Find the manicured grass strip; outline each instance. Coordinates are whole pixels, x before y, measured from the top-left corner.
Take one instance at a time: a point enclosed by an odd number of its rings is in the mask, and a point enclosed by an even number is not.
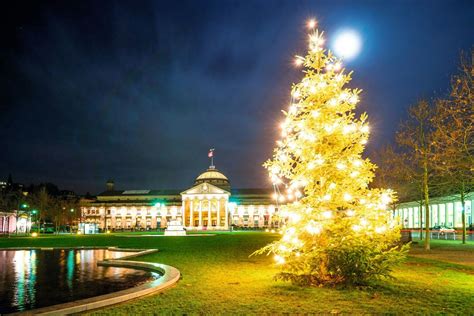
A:
[[[302,313],[344,313],[437,314],[441,313],[460,314],[471,314],[474,309],[474,274],[471,266],[431,258],[419,257],[424,254],[419,245],[413,245],[413,255],[401,266],[395,269],[393,274],[396,279],[377,283],[369,287],[357,288],[300,288],[287,283],[273,281],[272,277],[277,271],[272,258],[264,256],[248,257],[252,252],[280,235],[275,234],[249,232],[221,233],[213,237],[145,237],[125,238],[112,235],[43,237],[38,239],[26,238],[0,238],[0,247],[11,246],[115,246],[131,248],[158,248],[160,252],[139,258],[140,261],[158,262],[175,266],[182,274],[182,278],[176,287],[162,293],[95,312],[102,315],[167,313],[166,314],[263,314]],[[444,252],[450,254],[455,250],[460,254],[470,254],[474,249],[471,244],[461,245],[455,242],[450,243],[433,241],[434,256],[442,257]]]

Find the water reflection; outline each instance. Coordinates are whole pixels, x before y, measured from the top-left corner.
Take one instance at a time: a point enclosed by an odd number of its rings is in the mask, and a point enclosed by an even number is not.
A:
[[[97,261],[107,258],[117,258],[125,254],[102,249],[97,250],[36,250],[0,251],[0,314],[24,310],[57,304],[125,289],[144,282],[158,275],[139,270],[109,267],[100,267],[96,265]]]

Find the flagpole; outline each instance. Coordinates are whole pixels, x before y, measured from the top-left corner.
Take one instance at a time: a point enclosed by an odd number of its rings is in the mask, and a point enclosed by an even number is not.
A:
[[[212,147],[209,151],[208,157],[211,158],[211,164],[210,168],[212,169],[214,168],[214,164],[213,160],[214,152],[215,149],[213,148]]]

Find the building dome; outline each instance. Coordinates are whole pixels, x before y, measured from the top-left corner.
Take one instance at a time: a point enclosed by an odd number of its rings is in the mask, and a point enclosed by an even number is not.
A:
[[[222,173],[215,168],[216,167],[211,166],[211,167],[197,177],[195,181],[194,185],[198,185],[205,182],[211,184],[227,191],[230,191],[230,183],[227,177]]]

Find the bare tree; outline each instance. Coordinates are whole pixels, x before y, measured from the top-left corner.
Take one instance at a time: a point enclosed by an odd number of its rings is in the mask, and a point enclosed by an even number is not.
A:
[[[40,231],[41,226],[41,222],[45,223],[46,219],[51,216],[51,212],[52,198],[45,187],[41,187],[41,189],[33,194],[31,198],[32,204],[37,210],[38,231]]]
[[[432,108],[426,100],[422,100],[408,109],[408,119],[401,124],[396,136],[397,143],[402,149],[408,163],[412,168],[412,175],[415,183],[420,183],[425,211],[425,240],[424,244],[425,250],[430,250],[430,210],[429,206],[430,188],[430,176],[433,170],[431,156],[432,158],[432,138],[433,128],[431,124],[432,112]],[[422,208],[420,208],[420,213],[422,212]]]
[[[462,242],[466,243],[466,223],[465,200],[467,194],[473,190],[474,184],[474,71],[472,60],[472,55],[474,55],[474,50],[471,51],[471,59],[461,54],[460,72],[452,78],[450,93],[448,98],[437,101],[436,105],[435,114],[432,118],[432,123],[434,127],[433,137],[434,143],[434,158],[436,162],[434,165],[440,178],[438,182],[442,185],[443,190],[445,194],[459,194],[462,206]]]

